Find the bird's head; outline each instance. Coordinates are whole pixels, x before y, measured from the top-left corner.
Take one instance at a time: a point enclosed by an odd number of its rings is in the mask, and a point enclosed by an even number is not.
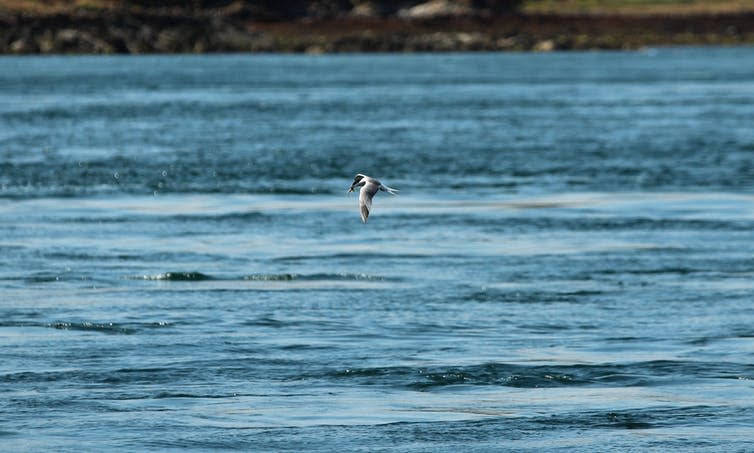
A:
[[[355,190],[353,189],[362,185],[363,185],[363,181],[366,176],[362,174],[357,174],[354,178],[354,180],[350,187],[348,191],[349,193]]]

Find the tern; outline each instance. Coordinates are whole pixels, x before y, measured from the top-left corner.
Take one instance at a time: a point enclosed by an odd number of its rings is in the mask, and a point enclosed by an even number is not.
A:
[[[359,201],[361,217],[362,220],[365,224],[369,215],[374,195],[379,191],[385,191],[392,195],[396,194],[399,191],[384,185],[378,180],[362,174],[357,174],[355,177],[353,182],[348,190],[348,193],[352,192],[357,187],[361,187],[359,194]]]

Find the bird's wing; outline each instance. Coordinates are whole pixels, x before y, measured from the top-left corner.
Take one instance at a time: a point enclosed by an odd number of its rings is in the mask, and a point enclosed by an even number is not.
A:
[[[383,184],[380,185],[380,190],[388,192],[391,195],[395,195],[399,190],[387,186]]]
[[[360,192],[359,201],[361,217],[363,222],[366,223],[370,212],[372,203],[372,199],[375,193],[379,190],[379,186],[374,184],[367,183],[361,188]]]

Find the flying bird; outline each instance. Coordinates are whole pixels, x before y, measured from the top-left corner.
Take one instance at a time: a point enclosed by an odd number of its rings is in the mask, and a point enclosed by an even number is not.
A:
[[[359,203],[362,222],[366,223],[370,212],[373,198],[378,191],[385,191],[392,195],[396,194],[399,191],[384,185],[378,180],[362,174],[357,174],[348,191],[350,193],[357,187],[361,187],[359,194]]]

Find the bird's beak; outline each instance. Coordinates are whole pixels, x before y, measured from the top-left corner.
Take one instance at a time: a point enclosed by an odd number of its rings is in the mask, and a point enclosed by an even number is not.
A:
[[[354,188],[353,190],[353,186],[352,186],[348,189],[347,193],[353,192]]]

